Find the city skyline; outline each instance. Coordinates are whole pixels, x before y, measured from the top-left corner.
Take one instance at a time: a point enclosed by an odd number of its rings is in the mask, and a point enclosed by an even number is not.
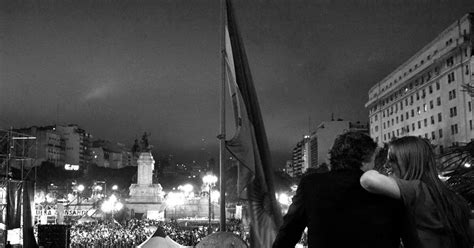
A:
[[[220,60],[219,55],[219,1],[159,1],[68,2],[52,1],[46,3],[2,1],[2,15],[0,63],[0,128],[38,126],[75,123],[96,137],[130,145],[145,132],[151,132],[150,140],[156,153],[163,156],[169,154],[182,161],[203,160],[216,156],[219,125]],[[370,88],[414,54],[453,22],[474,9],[474,4],[469,1],[398,1],[394,3],[382,3],[378,1],[325,1],[235,1],[235,11],[244,41],[260,104],[275,167],[283,167],[296,143],[323,121],[329,120],[332,114],[345,120],[368,122],[368,111],[364,108]],[[227,121],[230,126],[233,121],[229,110]],[[228,139],[233,129],[229,128]]]

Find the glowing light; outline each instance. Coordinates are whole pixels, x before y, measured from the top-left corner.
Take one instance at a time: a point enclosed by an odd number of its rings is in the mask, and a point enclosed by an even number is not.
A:
[[[46,196],[46,202],[50,203],[54,202],[55,198],[50,194],[48,193]]]
[[[79,169],[79,165],[65,164],[65,170],[74,171],[78,171]]]
[[[467,162],[464,164],[465,169],[466,168],[470,168],[471,167],[471,163]]]
[[[101,210],[106,213],[108,213],[114,211],[119,211],[123,208],[123,204],[120,202],[118,200],[116,196],[112,194],[109,198],[108,200],[104,201],[102,205],[101,206]]]
[[[81,184],[82,185],[79,185],[77,186],[77,190],[80,192],[84,191],[85,187],[85,186]]]
[[[118,190],[118,185],[113,185],[112,188],[112,190]]]
[[[216,190],[215,190],[211,192],[211,202],[214,202],[215,203],[219,201],[220,196],[220,192]]]
[[[290,200],[291,201],[289,196],[285,193],[281,193],[278,198],[278,202],[279,200],[280,204],[285,205],[289,205],[291,204]]]
[[[44,192],[43,191],[39,191],[39,192],[35,194],[34,198],[34,202],[37,203],[44,203],[46,201],[46,197]]]
[[[101,209],[102,211],[107,213],[112,211],[114,208],[114,206],[112,202],[108,201],[104,201],[101,206]]]
[[[109,201],[113,202],[111,203],[116,203],[117,201],[117,197],[116,196],[112,194],[109,199]]]
[[[209,174],[207,175],[205,175],[202,180],[205,184],[212,185],[216,183],[217,181],[217,177],[215,175]]]
[[[189,193],[192,191],[193,191],[193,186],[190,184],[186,184],[184,185],[180,185],[178,188],[178,189],[183,191],[184,192],[188,194]]]
[[[117,202],[115,205],[115,211],[119,211],[123,208],[123,204],[121,202]]]
[[[97,211],[95,209],[92,209],[88,210],[86,214],[88,214],[86,215],[90,217]]]
[[[167,205],[172,206],[170,207],[184,204],[185,200],[185,198],[184,193],[180,192],[170,192],[167,197],[166,200]]]

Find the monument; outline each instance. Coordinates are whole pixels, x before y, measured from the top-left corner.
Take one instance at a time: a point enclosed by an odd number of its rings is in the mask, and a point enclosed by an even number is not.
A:
[[[159,216],[159,212],[161,212],[162,201],[163,194],[161,184],[154,184],[152,179],[155,162],[151,153],[151,147],[148,142],[148,134],[144,133],[142,137],[141,144],[139,145],[137,139],[132,149],[135,158],[138,157],[137,164],[137,183],[130,186],[129,191],[130,197],[125,201],[128,208],[134,211],[134,213],[145,214],[149,217],[154,216]]]

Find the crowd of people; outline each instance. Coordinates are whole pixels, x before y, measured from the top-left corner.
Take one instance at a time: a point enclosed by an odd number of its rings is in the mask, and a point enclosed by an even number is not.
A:
[[[121,224],[117,223],[98,223],[78,224],[71,226],[71,248],[107,248],[111,247],[118,248],[127,248],[136,247],[152,236],[158,226],[162,227],[165,232],[171,239],[184,246],[196,246],[204,237],[208,235],[208,226],[184,226],[175,221],[167,222],[145,219],[132,219]],[[230,220],[226,226],[227,230],[236,234],[246,240],[248,239],[248,234],[242,230],[241,220]],[[218,227],[212,226],[212,232],[217,231]]]

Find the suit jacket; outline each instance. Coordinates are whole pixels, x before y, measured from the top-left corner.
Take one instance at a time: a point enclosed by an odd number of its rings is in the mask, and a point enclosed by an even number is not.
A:
[[[361,187],[359,181],[363,172],[359,169],[346,169],[320,174],[313,174],[303,177],[299,185],[295,196],[274,243],[273,248],[286,247],[294,247],[301,237],[302,233],[307,226],[308,230],[308,247],[323,248],[329,247],[354,248],[399,248],[401,236],[404,240],[405,247],[416,247],[415,242],[416,238],[414,228],[410,223],[401,201],[382,196],[369,193]]]

